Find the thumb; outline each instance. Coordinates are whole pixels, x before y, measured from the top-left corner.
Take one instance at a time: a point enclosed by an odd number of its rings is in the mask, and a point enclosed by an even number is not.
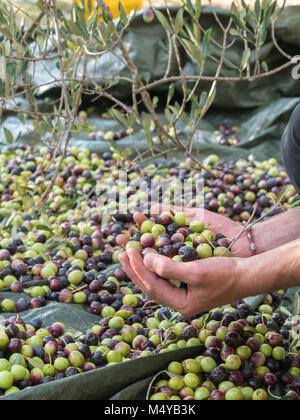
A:
[[[194,284],[194,280],[193,271],[194,273],[193,267],[196,262],[188,263],[176,262],[167,257],[162,256],[154,254],[149,254],[145,256],[144,262],[145,266],[151,271],[155,272],[159,276],[166,279],[172,279],[177,280],[183,283],[190,284]]]

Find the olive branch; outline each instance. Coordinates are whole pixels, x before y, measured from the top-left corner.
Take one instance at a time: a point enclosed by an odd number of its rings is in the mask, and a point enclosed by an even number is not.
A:
[[[256,0],[253,9],[243,0],[233,1],[230,9],[226,15],[219,16],[211,0],[211,11],[218,29],[207,28],[200,22],[203,12],[202,1],[182,0],[180,8],[174,13],[165,1],[165,10],[152,8],[156,18],[166,35],[158,44],[168,57],[164,76],[154,81],[150,73],[142,74],[132,58],[125,37],[135,17],[135,12],[127,15],[119,2],[119,18],[114,20],[105,0],[97,0],[97,7],[90,15],[86,9],[85,2],[81,0],[81,7],[74,1],[68,14],[58,8],[55,0],[37,0],[35,4],[39,10],[38,16],[34,18],[11,0],[0,3],[0,32],[2,36],[0,51],[0,124],[7,113],[17,116],[35,142],[42,144],[50,151],[49,166],[37,168],[45,174],[54,163],[55,168],[48,186],[44,186],[38,208],[44,206],[59,174],[72,136],[81,132],[91,133],[92,129],[89,123],[78,118],[84,97],[92,100],[107,100],[111,105],[108,115],[127,129],[135,127],[143,130],[149,149],[143,154],[138,154],[137,161],[142,163],[160,156],[166,156],[175,149],[190,158],[204,171],[215,177],[215,173],[207,167],[193,150],[200,124],[215,101],[220,82],[251,82],[270,77],[294,65],[294,58],[283,51],[276,39],[276,22],[283,9],[277,0]],[[118,60],[127,70],[127,75],[117,76],[89,75],[88,69],[91,63],[106,55]],[[260,58],[270,30],[274,46],[283,58],[283,64],[274,68]],[[51,102],[47,110],[41,106],[40,95],[53,86],[60,87],[59,97]],[[120,100],[114,93],[120,84],[126,84],[131,89],[131,101]],[[21,133],[13,133],[4,125],[5,144],[14,145],[21,139]],[[229,61],[228,54],[237,43],[243,46],[242,56],[235,62]],[[190,134],[186,140],[182,139],[176,130],[180,120],[190,128]],[[197,75],[187,74],[182,63],[185,54],[197,70]],[[164,86],[168,92],[165,102],[159,99],[154,92]],[[36,76],[39,71],[45,72],[50,80],[37,84]],[[159,118],[158,106],[164,107],[164,122]],[[222,76],[223,69],[231,70],[232,75],[227,77]],[[207,74],[207,68],[213,65],[215,69],[213,74]],[[171,68],[175,66],[177,74],[171,74]],[[48,65],[50,60],[54,65],[51,70]],[[30,119],[32,128],[26,126]],[[31,22],[25,27],[24,20]]]

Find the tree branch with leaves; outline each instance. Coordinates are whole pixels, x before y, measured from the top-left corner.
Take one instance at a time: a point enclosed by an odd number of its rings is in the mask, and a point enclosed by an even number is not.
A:
[[[78,119],[83,96],[100,99],[108,99],[112,104],[109,115],[130,130],[133,126],[143,129],[149,150],[140,157],[142,162],[160,156],[167,156],[171,151],[178,150],[195,161],[203,171],[210,171],[192,151],[200,124],[215,100],[220,82],[251,82],[272,76],[294,65],[294,59],[282,49],[276,39],[276,22],[282,10],[277,1],[267,0],[257,0],[252,8],[243,0],[233,2],[228,14],[218,15],[211,2],[211,11],[217,30],[200,23],[203,12],[201,0],[196,0],[193,5],[190,0],[182,0],[182,5],[175,13],[165,1],[165,10],[153,8],[157,20],[166,34],[167,46],[163,45],[168,57],[166,69],[161,79],[151,81],[151,75],[143,75],[132,57],[124,38],[135,17],[135,13],[126,16],[123,6],[119,3],[120,18],[114,20],[105,0],[98,0],[94,12],[88,16],[83,0],[81,8],[74,2],[69,14],[62,12],[57,6],[55,0],[38,0],[36,4],[40,11],[36,18],[32,18],[20,7],[16,8],[10,1],[0,7],[0,32],[3,37],[0,48],[0,120],[1,124],[6,112],[14,113],[24,125],[30,118],[33,128],[30,134],[34,139],[47,145],[52,154],[52,162],[60,155],[59,162],[49,185],[44,191],[39,207],[45,202],[60,171],[72,134],[92,131],[88,123]],[[104,56],[115,56],[126,69],[128,76],[99,78],[89,75],[88,68],[90,62]],[[268,63],[260,58],[270,29],[274,46],[282,56],[284,63],[275,68],[269,68]],[[60,86],[60,96],[52,104],[52,110],[43,111],[40,105],[39,93],[52,86]],[[119,83],[126,83],[130,88],[132,99],[130,103],[119,98],[114,93]],[[176,133],[179,120],[190,127],[190,138],[184,140]],[[233,62],[227,57],[238,41],[242,47],[240,62]],[[5,127],[4,131],[7,143],[11,144],[21,139],[21,135],[13,133]],[[188,75],[183,66],[187,56],[197,70],[195,75]],[[38,69],[43,69],[49,77],[49,81],[38,84],[35,79]],[[163,87],[167,93],[165,102],[160,104],[158,97],[153,95],[154,89]],[[160,117],[158,111],[160,105],[164,106],[164,122]],[[171,74],[171,66],[175,60],[178,74]],[[223,76],[224,69],[231,70],[232,76]],[[31,19],[30,24],[25,28],[24,17]],[[27,98],[26,107],[20,104],[21,98]],[[50,60],[56,65],[50,71],[48,64]],[[175,95],[176,90],[180,92],[179,99]],[[209,73],[213,65],[215,70]]]

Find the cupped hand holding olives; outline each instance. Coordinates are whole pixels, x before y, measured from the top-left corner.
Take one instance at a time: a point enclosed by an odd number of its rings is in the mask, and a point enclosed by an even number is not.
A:
[[[155,301],[172,307],[182,314],[189,316],[208,310],[217,305],[230,303],[248,295],[240,280],[240,276],[236,269],[236,258],[226,258],[232,255],[228,249],[229,242],[226,237],[231,238],[241,231],[241,227],[234,222],[208,211],[204,211],[204,220],[200,222],[200,210],[188,210],[184,213],[182,212],[170,213],[166,211],[158,212],[165,209],[152,208],[152,216],[149,220],[142,214],[135,215],[135,221],[140,228],[142,235],[140,241],[127,241],[123,236],[118,239],[128,251],[119,257],[128,276],[151,298]],[[240,256],[250,256],[248,240],[246,240],[232,251],[237,252]],[[181,283],[188,287],[183,289],[174,288]],[[222,235],[216,235],[212,230],[216,232],[222,230]],[[156,248],[152,248],[155,242]],[[177,252],[177,244],[180,248]],[[208,258],[214,256],[219,258]],[[169,283],[165,280],[169,278]]]
[[[244,234],[232,250],[232,258],[226,258],[224,253],[218,254],[218,247],[212,255],[202,256],[197,248],[200,259],[189,258],[183,259],[180,251],[178,255],[161,255],[151,248],[144,249],[140,242],[131,246],[126,246],[126,253],[121,254],[119,258],[127,274],[138,286],[148,296],[155,301],[173,308],[185,316],[193,316],[202,312],[208,311],[217,306],[229,304],[237,300],[252,296],[299,285],[298,268],[287,260],[281,258],[282,254],[286,254],[285,247],[289,255],[295,254],[293,261],[298,261],[297,256],[300,252],[300,241],[295,241],[253,257],[249,257],[250,251],[248,237]],[[221,231],[230,238],[230,234],[235,235],[242,228],[233,222],[222,217],[209,212],[204,212],[204,224]],[[136,223],[147,230],[149,220],[144,215],[138,214],[135,218]],[[197,210],[186,210],[190,220],[199,220]],[[172,278],[172,282],[184,284],[187,288],[177,288],[165,280]],[[157,213],[154,208],[151,215],[157,218]],[[179,230],[173,235],[180,235]],[[217,258],[207,258],[205,257],[217,256]],[[195,250],[191,246],[191,252]],[[156,230],[159,225],[155,225]]]
[[[237,269],[236,259],[224,257],[212,258],[183,263],[178,263],[160,255],[148,254],[143,261],[141,254],[136,249],[132,248],[120,256],[120,260],[127,274],[138,286],[144,293],[156,302],[173,308],[185,316],[192,316],[209,310],[214,307],[227,304],[232,301],[239,300],[248,295],[246,287],[241,280],[240,275]],[[187,288],[176,288],[166,281],[165,278],[171,278],[186,284]]]

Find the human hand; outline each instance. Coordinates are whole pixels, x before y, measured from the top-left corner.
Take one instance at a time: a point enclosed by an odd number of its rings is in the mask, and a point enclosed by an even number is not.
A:
[[[154,254],[149,254],[143,259],[140,253],[135,249],[129,249],[127,253],[121,254],[119,258],[127,275],[145,294],[156,302],[171,307],[185,316],[193,316],[219,306],[231,303],[242,299],[250,295],[247,288],[247,284],[243,282],[243,278],[239,263],[245,259],[220,257],[201,260],[185,263],[178,263],[166,257]],[[164,279],[172,278],[186,284],[186,289],[173,287]]]
[[[186,316],[194,316],[222,305],[230,304],[250,296],[268,293],[278,290],[299,286],[300,254],[300,239],[250,258],[231,258],[217,257],[185,263],[175,262],[168,258],[155,254],[148,254],[144,260],[137,250],[131,249],[121,255],[120,260],[128,276],[151,298],[155,301],[173,308]],[[177,289],[169,284],[166,278],[173,278],[187,284],[187,289]]]
[[[138,286],[146,294],[156,302],[171,307],[186,316],[193,316],[222,305],[228,304],[248,297],[297,286],[299,285],[300,253],[300,240],[288,241],[281,232],[274,243],[266,243],[259,248],[258,255],[246,258],[250,254],[248,240],[245,233],[239,240],[233,250],[239,257],[226,258],[222,257],[211,258],[184,263],[179,263],[161,255],[153,254],[146,255],[144,261],[136,249],[130,249],[119,257],[127,274]],[[265,231],[273,232],[281,222],[286,230],[298,236],[297,224],[299,213],[291,211],[261,224],[261,231],[256,232],[260,242],[264,242]],[[204,223],[209,224],[209,229],[223,232],[227,235],[239,233],[241,228],[233,222],[213,213],[204,211]],[[172,286],[165,279],[174,279],[186,284],[187,289],[178,289]],[[193,219],[200,220],[197,210],[186,210]],[[139,226],[146,219],[144,215],[139,214],[134,217]],[[155,207],[151,210],[153,216],[168,209]]]
[[[123,253],[119,258],[127,274],[138,286],[148,296],[158,303],[172,307],[179,312],[185,315],[190,316],[209,310],[216,306],[230,303],[248,296],[246,285],[242,281],[238,269],[240,258],[225,258],[221,257],[195,261],[187,263],[178,263],[166,257],[153,254],[147,255],[143,261],[141,254],[134,249],[129,249],[127,253]],[[211,212],[193,209],[174,209],[175,211],[183,211],[189,214],[192,220],[202,220],[212,230],[223,233],[230,239],[243,229],[236,223],[226,218]],[[233,247],[232,251],[237,253],[241,257],[250,255],[248,240]],[[188,289],[179,289],[172,287],[165,279],[174,279],[186,284]],[[151,214],[154,218],[158,214],[170,208],[162,206],[156,206],[151,209]],[[134,218],[139,227],[147,218],[143,215],[138,213]],[[125,246],[129,238],[122,235],[118,238],[119,244]]]

